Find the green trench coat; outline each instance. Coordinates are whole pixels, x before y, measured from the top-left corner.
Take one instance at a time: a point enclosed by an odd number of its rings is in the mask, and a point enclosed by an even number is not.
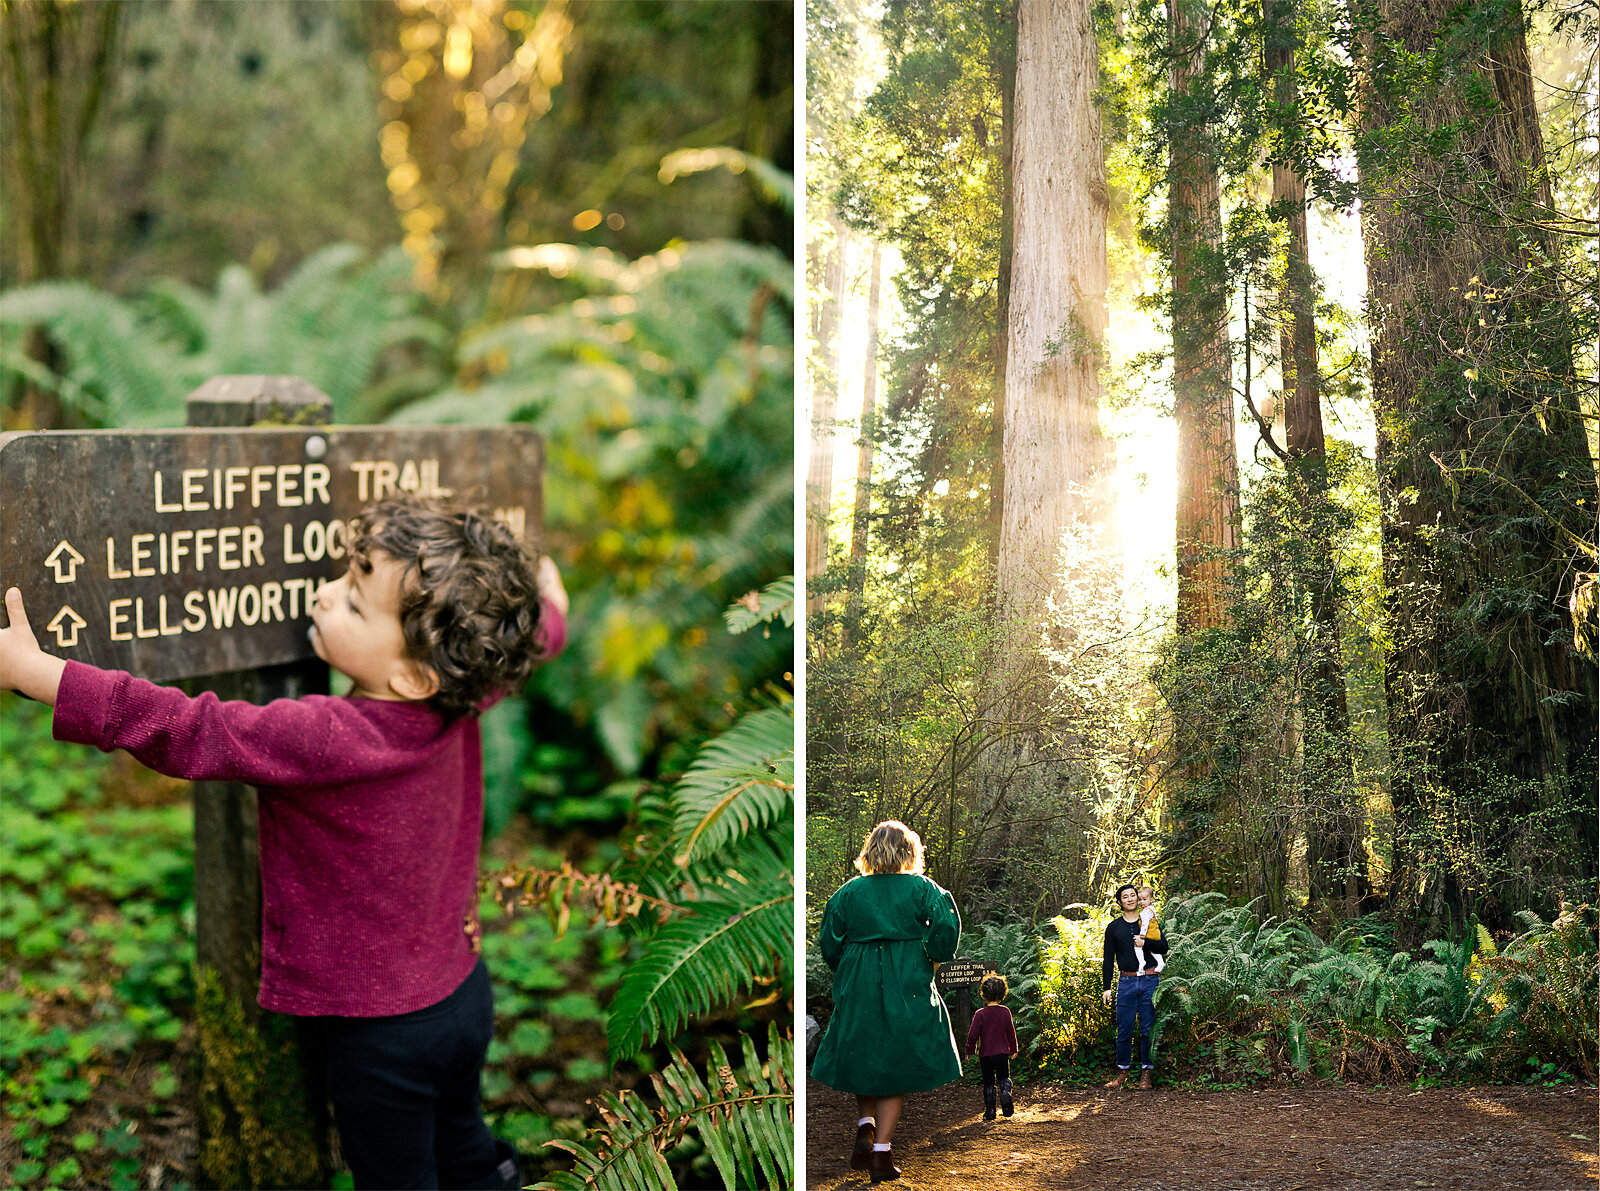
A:
[[[813,1063],[812,1074],[821,1082],[840,1091],[868,1096],[889,1096],[930,1090],[957,1079],[962,1069],[947,1010],[934,985],[934,964],[955,957],[960,931],[959,917],[950,894],[927,877],[909,874],[877,874],[857,877],[845,883],[828,901],[821,924],[820,945],[823,958],[834,971],[833,1012]]]

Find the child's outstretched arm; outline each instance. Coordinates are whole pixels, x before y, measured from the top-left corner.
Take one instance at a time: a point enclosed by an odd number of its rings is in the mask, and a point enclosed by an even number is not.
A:
[[[19,588],[11,587],[4,593],[9,626],[0,630],[0,689],[14,690],[53,707],[56,701],[65,661],[42,652],[27,618]]]

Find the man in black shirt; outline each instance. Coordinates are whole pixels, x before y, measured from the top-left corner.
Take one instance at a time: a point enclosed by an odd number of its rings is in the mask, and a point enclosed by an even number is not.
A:
[[[1105,931],[1103,954],[1103,1004],[1112,1005],[1114,973],[1117,978],[1115,996],[1118,1031],[1116,1049],[1117,1075],[1104,1086],[1108,1088],[1121,1088],[1131,1067],[1132,1039],[1136,1022],[1140,1028],[1141,1089],[1151,1088],[1153,1065],[1150,1060],[1150,1034],[1153,1023],[1153,997],[1159,978],[1155,971],[1153,956],[1168,952],[1165,938],[1149,939],[1138,933],[1140,922],[1135,885],[1123,885],[1115,892],[1122,914],[1109,923]],[[1143,948],[1148,966],[1143,972],[1139,971],[1135,947]]]

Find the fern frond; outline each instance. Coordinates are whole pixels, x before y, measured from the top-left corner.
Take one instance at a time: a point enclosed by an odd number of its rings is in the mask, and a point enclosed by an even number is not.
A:
[[[42,327],[64,356],[66,366],[57,374],[26,365],[20,353],[8,352],[0,366],[54,392],[65,402],[100,424],[137,425],[180,419],[183,382],[173,379],[180,373],[175,353],[139,321],[133,306],[79,282],[53,282],[22,288],[0,295],[0,326],[12,328]],[[10,332],[2,337],[16,342],[21,336]]]
[[[794,775],[794,720],[792,706],[759,710],[745,716],[729,730],[707,742],[673,790],[677,863],[685,866],[697,855],[714,854],[736,839],[791,814],[793,803]]]
[[[735,634],[744,632],[758,624],[771,622],[775,618],[781,617],[786,627],[792,627],[795,617],[794,594],[794,579],[791,575],[778,578],[758,593],[753,591],[731,605],[724,613],[728,631]]]
[[[632,1191],[673,1185],[672,1174],[662,1155],[691,1130],[702,1140],[726,1187],[783,1189],[793,1182],[793,1090],[785,1076],[793,1067],[793,1042],[773,1025],[769,1028],[767,1058],[762,1063],[750,1038],[742,1037],[742,1061],[735,1067],[717,1042],[710,1043],[710,1082],[676,1050],[671,1063],[651,1079],[662,1104],[653,1114],[635,1092],[607,1093],[598,1100],[604,1125],[589,1135],[595,1146],[558,1140],[546,1144],[574,1155],[575,1167],[534,1185],[534,1191]]]
[[[610,1008],[607,1030],[609,1048],[613,1062],[631,1057],[658,1036],[672,1036],[693,1017],[730,1002],[738,991],[787,968],[793,946],[793,882],[778,883],[728,888],[729,899],[697,903],[691,915],[670,920],[649,938],[643,956],[626,970]]]
[[[680,177],[722,166],[735,174],[749,173],[764,197],[779,203],[790,213],[794,207],[794,177],[765,159],[725,146],[707,148],[693,148],[674,151],[662,158],[657,176],[664,183],[670,183]]]

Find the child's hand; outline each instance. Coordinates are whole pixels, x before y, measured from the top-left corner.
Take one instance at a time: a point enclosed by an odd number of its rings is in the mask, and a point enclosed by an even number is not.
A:
[[[568,613],[569,601],[557,566],[549,555],[540,555],[537,580],[539,593],[559,610],[564,617]]]
[[[61,675],[66,663],[43,652],[27,619],[19,588],[11,587],[4,593],[9,626],[0,630],[0,689],[15,690],[54,707]]]

